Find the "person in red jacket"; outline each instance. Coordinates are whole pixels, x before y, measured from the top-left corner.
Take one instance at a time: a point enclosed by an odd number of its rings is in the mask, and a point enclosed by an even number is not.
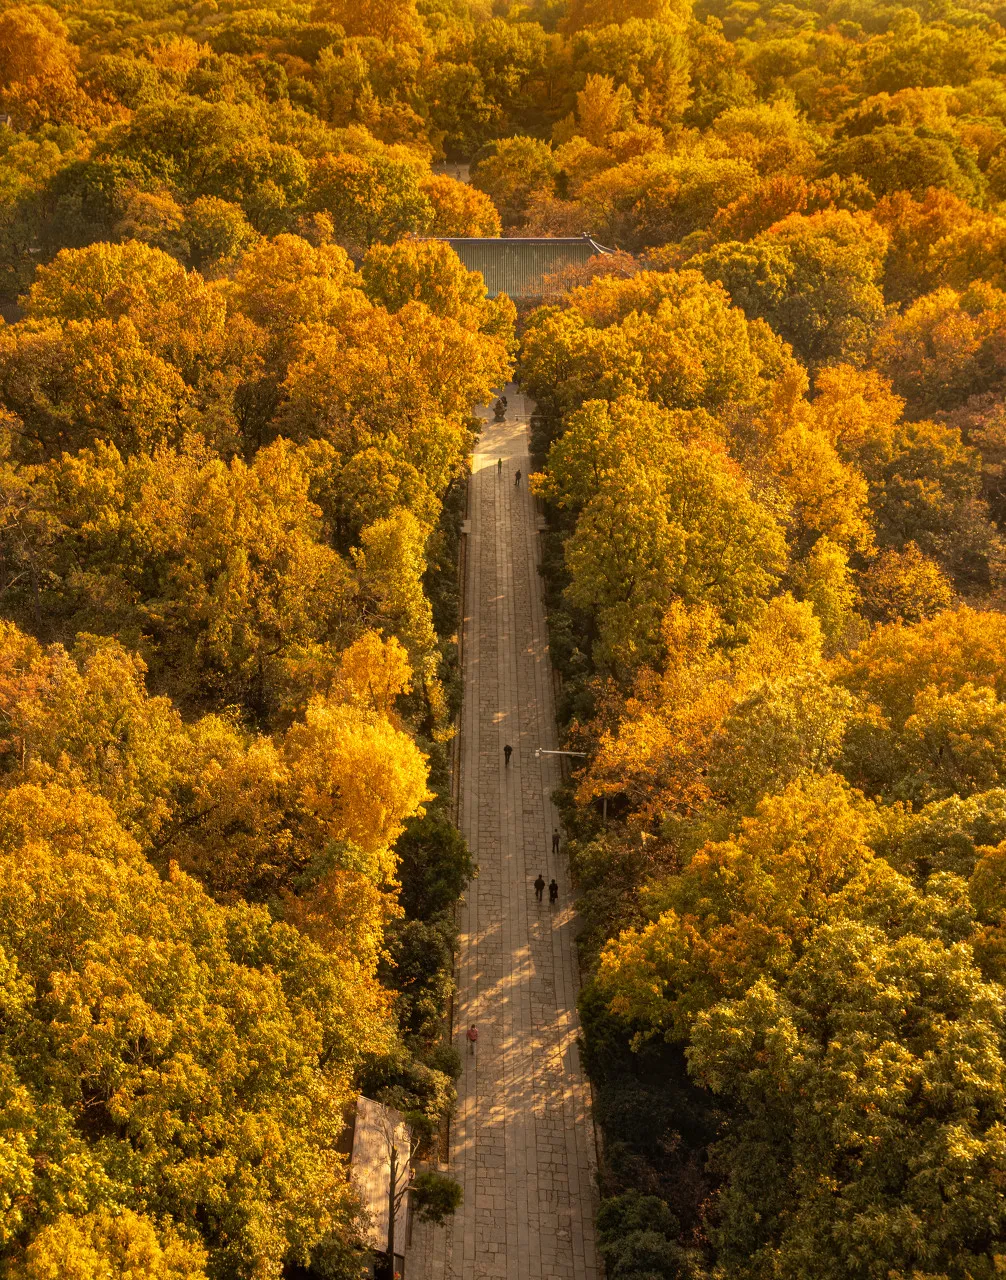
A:
[[[469,1053],[474,1056],[475,1048],[478,1038],[478,1032],[475,1024],[472,1024],[466,1034],[469,1045]]]

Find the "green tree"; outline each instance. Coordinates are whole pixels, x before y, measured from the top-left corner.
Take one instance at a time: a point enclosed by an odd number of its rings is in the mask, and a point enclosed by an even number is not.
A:
[[[396,846],[401,884],[401,903],[409,917],[428,919],[452,907],[475,874],[475,866],[466,842],[452,822],[442,815],[431,813],[408,823]]]
[[[125,1208],[116,1213],[111,1207],[104,1207],[80,1217],[64,1213],[41,1229],[26,1250],[23,1264],[15,1267],[12,1273],[20,1280],[46,1280],[57,1275],[72,1280],[98,1280],[102,1276],[114,1280],[184,1280],[188,1277],[205,1277],[206,1251],[193,1242],[184,1240],[171,1228],[158,1230],[149,1219]]]
[[[977,203],[981,196],[984,185],[981,173],[967,151],[950,132],[941,133],[925,127],[910,129],[887,125],[868,133],[839,141],[826,153],[823,163],[823,174],[837,173],[845,178],[856,174],[865,179],[878,197],[906,190],[920,200],[929,188],[938,188]]]
[[[209,265],[233,261],[256,239],[256,235],[239,206],[215,197],[206,196],[196,199],[186,212],[184,229],[189,248],[189,257],[193,265],[200,270]]]
[[[185,704],[241,702],[261,717],[274,714],[315,663],[332,662],[330,645],[345,636],[352,589],[347,563],[322,540],[321,514],[310,498],[311,470],[304,453],[282,441],[258,453],[250,466],[237,458],[229,464],[194,453],[166,451],[125,459],[109,445],[63,459],[38,473],[33,490],[35,531],[23,542],[24,527],[10,523],[11,550],[31,576],[15,580],[7,596],[7,607],[31,625],[40,596],[51,627],[70,639],[78,630],[116,635],[127,644],[142,646],[157,682]]]
[[[434,241],[404,241],[391,246],[376,246],[369,251],[361,266],[364,287],[370,299],[390,312],[397,312],[409,301],[420,301],[436,315],[469,322],[472,327],[481,327],[491,309],[486,302],[484,282],[479,273],[467,270],[454,250],[448,245]]]
[[[919,803],[958,795],[963,797],[1000,787],[1006,778],[1002,763],[1006,734],[1006,709],[991,689],[977,689],[969,683],[956,692],[943,694],[931,688],[920,689],[899,741],[899,791]]]
[[[417,167],[405,161],[377,156],[370,158],[344,154],[322,157],[315,165],[311,174],[308,207],[331,216],[337,239],[355,252],[367,249],[376,242],[393,241],[405,233],[426,231],[433,222],[433,207],[421,188]]]
[[[1001,376],[1001,336],[1006,315],[1006,293],[977,281],[963,294],[944,287],[920,298],[899,315],[892,316],[877,339],[874,356],[877,364],[918,415],[956,407],[969,397],[997,386]]]
[[[698,1252],[683,1248],[678,1242],[680,1225],[665,1203],[655,1196],[646,1196],[636,1190],[602,1201],[597,1217],[598,1246],[608,1274],[614,1280],[641,1280],[645,1276],[655,1276],[668,1280],[679,1277],[698,1280],[702,1274],[701,1259]]]
[[[627,86],[636,102],[644,104],[650,120],[666,127],[679,120],[690,96],[688,43],[683,31],[656,18],[631,18],[615,25],[585,27],[573,36],[572,61],[583,72],[609,76],[618,84]]]
[[[744,618],[777,581],[785,563],[785,542],[771,514],[753,499],[747,486],[722,454],[699,452],[673,440],[665,443],[659,463],[653,458],[627,459],[582,511],[563,551],[570,580],[566,593],[571,604],[595,615],[599,634],[596,658],[617,671],[629,671],[649,658],[659,640],[660,621],[669,605],[678,598],[688,605],[713,604],[732,622]]]
[[[782,981],[812,943],[815,929],[835,915],[842,892],[860,876],[877,889],[897,874],[875,859],[867,844],[869,811],[835,775],[797,780],[778,796],[765,797],[727,840],[708,843],[698,850],[682,873],[655,884],[650,901],[657,917],[639,928],[626,929],[603,950],[596,981],[612,1011],[628,1023],[638,1040],[657,1034],[684,1040],[691,1036],[696,1019],[714,1009],[720,1000],[742,997],[753,985],[772,977]]]
[[[905,547],[910,543],[945,567],[961,582],[987,582],[998,553],[998,539],[981,496],[981,460],[978,452],[964,445],[957,430],[928,422],[900,424],[888,438],[876,439],[860,451],[860,462],[869,484],[871,505],[876,515],[879,542],[888,546]]]
[[[886,242],[885,235],[868,216],[832,210],[807,216],[793,213],[746,245],[729,242],[718,246],[691,262],[710,279],[719,279],[750,317],[763,317],[811,364],[840,359],[862,362],[885,315],[881,284]]]
[[[865,610],[868,616],[882,622],[901,620],[912,623],[934,616],[951,605],[953,598],[952,585],[936,562],[922,554],[916,543],[909,540],[901,551],[889,548],[860,577]]]
[[[167,181],[185,201],[209,195],[239,204],[256,230],[273,234],[286,228],[292,213],[308,190],[308,164],[299,149],[285,142],[274,142],[262,128],[262,115],[248,103],[203,100],[182,94],[171,101],[154,103],[140,108],[126,125],[119,126],[98,152],[97,160],[118,163],[129,162],[140,179]]]
[[[850,568],[849,557],[842,548],[823,535],[817,540],[804,560],[794,566],[792,573],[793,583],[800,597],[812,605],[830,647],[835,650],[849,647],[859,638],[863,624],[857,612],[862,596]]]
[[[579,0],[569,13],[567,23],[571,30],[592,26],[604,27],[624,23],[633,19],[655,20],[672,27],[680,27],[689,15],[689,8],[678,0]]]
[[[551,150],[547,144],[535,138],[518,136],[493,143],[490,151],[472,166],[472,183],[492,200],[505,226],[519,226],[524,221],[531,198],[535,193],[552,191],[558,166]]]
[[[32,1246],[24,1259],[29,1269],[67,1248],[97,1248],[103,1266],[115,1266],[122,1249],[162,1250],[158,1279],[199,1264],[199,1243],[208,1252],[210,1273],[237,1280],[307,1260],[330,1239],[353,1239],[356,1209],[334,1148],[360,1045],[384,1038],[385,1014],[335,959],[260,908],[218,906],[188,876],[156,874],[100,801],[54,789],[26,787],[9,792],[0,803],[0,943],[10,1012],[1,1043],[7,1139],[21,1198],[8,1219],[8,1238]],[[99,1211],[70,1228],[65,1218],[87,1204]],[[119,1218],[125,1240],[102,1208],[131,1210],[135,1217]],[[162,1222],[158,1237],[143,1218]]]
[[[729,403],[757,401],[766,391],[766,383],[786,357],[771,334],[748,325],[718,284],[708,284],[696,271],[676,273],[642,272],[630,279],[602,277],[571,293],[567,308],[543,307],[532,315],[525,332],[520,361],[520,377],[545,414],[554,433],[562,419],[590,399],[626,396],[654,400],[660,407],[717,411]]]
[[[826,1274],[867,1277],[877,1265],[904,1274],[926,1270],[956,1278],[993,1271],[1001,1212],[990,1189],[1002,1164],[1001,988],[983,981],[967,948],[950,939],[885,933],[883,926],[850,921],[824,925],[787,981],[758,980],[744,995],[699,1015],[690,1052],[691,1070],[732,1108],[732,1121],[714,1156],[725,1183],[719,1197],[718,1256],[739,1275],[755,1276],[770,1256],[781,1275],[799,1276],[809,1264]]]
[[[779,792],[799,777],[828,771],[840,754],[846,725],[852,711],[853,700],[845,690],[832,686],[821,672],[812,671],[758,685],[746,696],[735,704],[726,716],[713,743],[710,761],[710,776],[713,789],[730,806],[750,806],[768,794]]]

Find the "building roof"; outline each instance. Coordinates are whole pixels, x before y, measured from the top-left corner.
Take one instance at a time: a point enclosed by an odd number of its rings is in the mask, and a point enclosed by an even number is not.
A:
[[[612,252],[585,234],[578,237],[532,237],[498,238],[447,237],[446,241],[455,251],[468,269],[482,273],[490,298],[504,292],[513,299],[546,297],[549,292],[545,279],[568,266],[584,264],[593,256]]]
[[[368,1241],[375,1250],[383,1250],[387,1248],[390,1181],[390,1149],[393,1142],[398,1154],[399,1186],[403,1185],[410,1158],[409,1134],[402,1113],[361,1095],[357,1098],[352,1144],[351,1175],[371,1222]],[[404,1253],[407,1236],[408,1200],[405,1196],[396,1214],[396,1253]]]

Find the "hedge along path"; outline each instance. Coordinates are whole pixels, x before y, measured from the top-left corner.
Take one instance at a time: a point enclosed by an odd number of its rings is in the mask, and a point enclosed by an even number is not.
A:
[[[505,1277],[509,1280],[592,1280],[600,1275],[595,1252],[596,1156],[587,1082],[580,1062],[576,1003],[579,981],[566,857],[552,857],[550,836],[559,819],[549,796],[560,781],[558,758],[534,754],[558,746],[541,581],[536,503],[528,491],[528,402],[509,385],[509,422],[487,422],[474,458],[470,493],[463,649],[464,699],[461,730],[460,822],[480,868],[459,910],[460,946],[454,1034],[464,1066],[451,1136],[450,1171],[464,1186],[464,1203],[452,1223],[424,1246],[409,1271],[436,1280]],[[539,871],[559,884],[559,905],[537,904],[532,884]],[[473,1022],[478,1028],[477,1052],[469,1054],[464,1033]],[[505,768],[503,748],[508,742],[514,749],[510,766]]]

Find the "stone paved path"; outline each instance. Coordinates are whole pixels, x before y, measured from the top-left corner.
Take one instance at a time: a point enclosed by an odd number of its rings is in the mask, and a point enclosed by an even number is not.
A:
[[[546,627],[539,575],[536,505],[527,488],[527,428],[525,422],[487,423],[474,460],[470,497],[463,649],[465,689],[461,747],[461,825],[481,868],[462,905],[455,1038],[464,1051],[464,1030],[474,1021],[480,1034],[475,1056],[465,1052],[457,1115],[452,1127],[450,1171],[464,1186],[464,1205],[448,1229],[428,1233],[409,1257],[408,1275],[440,1280],[505,1277],[509,1280],[593,1280],[600,1275],[594,1248],[595,1152],[588,1091],[577,1046],[575,925],[565,858],[551,856],[551,833],[559,822],[549,796],[560,780],[557,757],[535,756],[535,749],[557,747]],[[539,872],[559,882],[559,905],[537,904],[532,883]],[[524,400],[509,387],[511,414]],[[511,765],[504,768],[503,746],[515,747]],[[519,489],[513,484],[518,467],[524,475]]]

